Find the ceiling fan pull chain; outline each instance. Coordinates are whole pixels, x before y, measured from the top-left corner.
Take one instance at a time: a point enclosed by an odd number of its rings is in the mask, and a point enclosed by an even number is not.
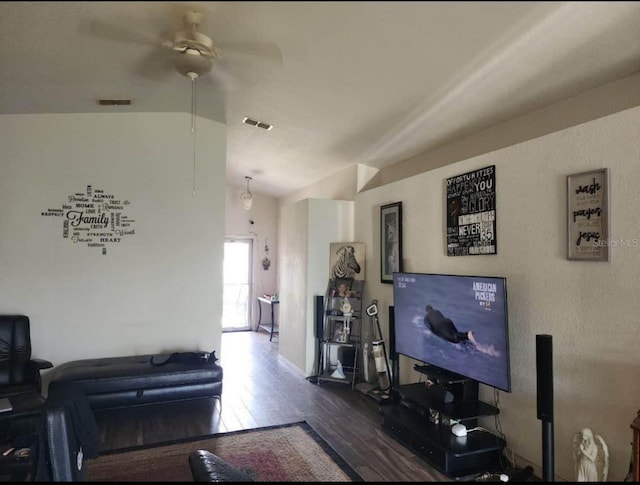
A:
[[[195,120],[196,98],[196,77],[191,77],[192,83],[192,90],[191,123],[191,132],[195,134]]]
[[[192,192],[192,196],[195,196],[196,190],[196,119],[195,115],[196,107],[196,93],[197,95],[196,84],[197,78],[192,76],[192,116],[191,131],[193,135],[193,169]]]

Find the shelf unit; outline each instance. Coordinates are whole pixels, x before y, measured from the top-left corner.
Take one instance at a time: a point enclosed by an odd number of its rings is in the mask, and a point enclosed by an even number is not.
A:
[[[393,391],[395,403],[390,406],[380,407],[383,418],[382,428],[385,432],[410,449],[437,469],[450,477],[458,479],[475,476],[487,471],[499,469],[502,451],[506,444],[503,439],[485,430],[478,430],[470,432],[464,437],[455,436],[451,431],[451,420],[458,421],[470,428],[477,426],[477,418],[499,414],[498,408],[477,399],[477,383],[469,380],[454,378],[449,381],[441,381],[437,383],[451,390],[454,396],[454,402],[446,403],[436,397],[437,393],[427,387],[425,382],[396,386]],[[423,369],[415,369],[425,373]]]
[[[358,358],[361,342],[362,318],[362,302],[364,282],[360,280],[350,279],[329,279],[324,300],[322,348],[320,357],[321,371],[317,378],[318,385],[322,382],[335,382],[350,384],[354,389],[358,376]],[[340,361],[345,378],[332,376],[338,367],[338,361]],[[344,306],[348,301],[348,307]]]

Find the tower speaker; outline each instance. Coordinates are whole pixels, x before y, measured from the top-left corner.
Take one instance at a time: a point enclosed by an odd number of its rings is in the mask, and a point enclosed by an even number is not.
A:
[[[555,476],[554,469],[554,441],[553,418],[553,366],[552,343],[552,335],[536,335],[537,408],[538,419],[542,420],[542,441],[543,481],[552,482]]]
[[[389,305],[388,317],[389,327],[389,353],[390,359],[395,360],[397,359],[397,356],[395,344],[395,328],[394,307]]]
[[[537,415],[538,419],[549,421],[553,421],[553,366],[552,343],[552,335],[536,335],[536,354],[537,388]]]
[[[395,330],[395,321],[394,306],[390,305],[388,311],[389,333],[389,355],[391,370],[391,383],[392,387],[399,385],[399,356],[396,351]]]
[[[324,297],[321,295],[315,295],[315,338],[319,339],[323,339],[324,317]]]

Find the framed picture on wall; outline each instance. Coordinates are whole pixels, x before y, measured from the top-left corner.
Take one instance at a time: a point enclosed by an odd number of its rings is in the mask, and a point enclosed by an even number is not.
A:
[[[381,283],[393,283],[393,272],[402,272],[402,201],[381,206],[380,219],[380,249]]]
[[[330,279],[334,279],[339,280],[344,279],[365,280],[365,247],[364,243],[354,242],[341,242],[339,243],[330,243]]]
[[[609,198],[609,170],[605,168],[569,175],[567,177],[568,260],[609,261]]]
[[[464,256],[497,254],[496,189],[496,168],[494,164],[483,168],[455,176],[447,179],[446,194],[447,256]]]

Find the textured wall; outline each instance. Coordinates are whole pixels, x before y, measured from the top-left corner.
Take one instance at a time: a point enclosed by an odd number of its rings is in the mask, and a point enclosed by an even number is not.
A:
[[[49,359],[56,365],[77,359],[195,349],[220,351],[224,217],[224,197],[226,126],[204,119],[198,121],[196,195],[192,197],[193,145],[188,114],[145,114],[0,115],[0,144],[3,153],[0,162],[0,312],[29,314],[34,356]],[[135,234],[110,247],[104,256],[99,249],[62,238],[62,218],[41,216],[41,211],[61,206],[70,194],[86,190],[87,184],[130,201],[127,212],[135,221]]]
[[[279,353],[300,369],[305,369],[307,364],[306,348],[307,332],[306,326],[307,316],[307,284],[308,244],[309,200],[304,200],[295,204],[283,207],[280,214],[279,249],[279,259],[280,263],[278,268],[280,296],[280,320]]]
[[[541,425],[536,413],[535,334],[547,333],[553,335],[554,355],[556,475],[562,479],[573,480],[572,436],[580,429],[588,425],[608,443],[611,456],[610,480],[622,480],[629,467],[631,431],[629,425],[640,406],[640,368],[637,357],[640,328],[638,324],[640,268],[640,213],[637,209],[637,186],[640,175],[640,108],[634,108],[361,193],[356,199],[355,238],[367,243],[368,293],[381,302],[381,314],[386,315],[393,298],[391,285],[379,284],[379,205],[390,202],[403,201],[404,271],[507,276],[512,383],[512,393],[500,393],[500,415],[509,450],[541,467]],[[496,164],[498,255],[447,257],[445,247],[445,178]],[[611,201],[611,236],[614,241],[627,241],[631,246],[611,248],[611,262],[567,261],[566,256],[566,174],[605,167],[610,169]],[[418,380],[408,359],[402,358],[402,382]],[[493,402],[494,396],[491,387],[481,386],[481,398]],[[493,418],[482,424],[492,428]],[[386,331],[387,318],[381,319]]]

